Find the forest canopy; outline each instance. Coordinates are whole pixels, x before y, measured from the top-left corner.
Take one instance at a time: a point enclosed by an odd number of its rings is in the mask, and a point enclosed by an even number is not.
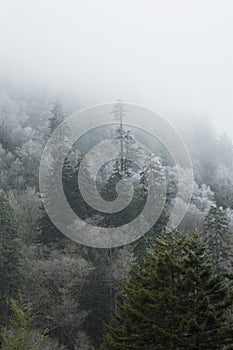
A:
[[[147,199],[148,191],[147,177],[154,172],[158,181],[165,173],[167,185],[166,203],[159,219],[146,235],[131,244],[117,248],[96,249],[73,242],[63,235],[50,220],[43,206],[38,180],[38,175],[41,153],[49,137],[59,124],[75,111],[82,108],[80,102],[54,98],[45,94],[41,96],[1,89],[0,94],[0,259],[0,328],[1,350],[38,349],[70,350],[109,349],[207,349],[230,349],[232,342],[232,283],[233,180],[231,175],[233,170],[233,147],[231,139],[225,134],[218,135],[207,119],[199,122],[189,119],[177,124],[190,152],[194,169],[193,193],[189,208],[177,231],[168,233],[166,226],[177,192],[177,172],[174,164],[166,150],[160,143],[134,128],[129,128],[113,116],[116,125],[97,129],[91,134],[84,135],[67,156],[63,165],[62,179],[65,195],[75,213],[83,219],[102,227],[118,227],[136,217],[141,211]],[[120,157],[104,165],[98,173],[97,184],[98,191],[105,200],[111,201],[116,198],[116,184],[125,177],[132,179],[134,186],[134,195],[130,204],[122,213],[102,214],[91,208],[84,201],[77,182],[79,169],[86,152],[104,137],[109,136],[122,139],[123,150],[131,149],[145,160],[142,170],[132,163]],[[154,150],[152,155],[143,154],[137,143],[137,139],[145,142]],[[85,164],[85,175],[92,181],[89,164]]]

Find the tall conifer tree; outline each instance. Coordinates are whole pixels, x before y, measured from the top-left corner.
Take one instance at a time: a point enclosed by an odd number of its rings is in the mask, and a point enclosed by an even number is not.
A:
[[[145,259],[132,273],[131,281],[124,287],[127,295],[125,303],[119,307],[118,312],[114,317],[113,325],[107,327],[102,349],[109,350],[132,349],[177,349],[195,350],[214,349],[231,349],[233,338],[229,316],[231,312],[231,303],[232,285],[221,275],[215,274],[213,267],[209,260],[205,244],[200,241],[199,235],[195,233],[190,236],[183,236],[178,232],[163,233],[161,239],[157,239],[152,248],[148,253]]]

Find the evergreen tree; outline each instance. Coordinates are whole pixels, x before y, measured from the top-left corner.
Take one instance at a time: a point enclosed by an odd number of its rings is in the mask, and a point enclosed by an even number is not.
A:
[[[51,135],[52,133],[57,127],[64,119],[63,110],[62,112],[62,107],[61,103],[57,100],[53,103],[51,111],[51,116],[49,119],[49,134]]]
[[[112,302],[110,292],[110,287],[109,264],[106,253],[105,249],[97,250],[93,248],[89,247],[85,247],[86,255],[87,259],[92,262],[95,267],[91,273],[85,284],[81,293],[81,304],[83,308],[91,311],[84,322],[84,328],[90,338],[95,346],[99,346],[102,341],[102,337],[104,330],[103,322],[110,322],[111,316],[111,310]]]
[[[38,220],[38,230],[37,241],[44,244],[48,244],[58,243],[61,249],[66,240],[65,236],[63,235],[51,221],[42,204],[41,209],[41,215]],[[68,196],[68,201],[72,201],[73,197],[72,195],[75,191],[74,174],[74,170],[68,157],[66,157],[63,166],[63,172],[62,176],[63,184],[63,188],[66,196]],[[56,189],[53,190],[56,191]]]
[[[108,350],[133,349],[177,349],[197,350],[212,349],[230,349],[233,341],[232,324],[228,318],[231,311],[232,296],[232,285],[224,276],[215,274],[207,253],[205,244],[201,242],[198,233],[183,237],[179,232],[168,233],[164,232],[160,239],[156,239],[152,249],[148,253],[145,259],[137,268],[133,270],[131,279],[125,288],[127,296],[125,303],[118,308],[118,313],[114,315],[114,321],[112,325],[108,325],[104,339],[104,343],[101,349]]]
[[[46,211],[43,206],[42,204],[41,206],[41,215],[39,219],[38,220],[38,233],[36,239],[36,243],[42,243],[48,245],[56,243],[62,248],[65,242],[65,237],[57,228],[51,221]]]
[[[204,227],[204,232],[205,238],[209,246],[209,248],[213,256],[217,263],[217,268],[221,270],[227,270],[230,266],[230,261],[232,256],[230,244],[230,233],[228,221],[226,213],[221,207],[211,206],[209,211],[205,218]]]
[[[118,99],[116,104],[114,105],[112,113],[114,115],[114,119],[119,122],[119,126],[117,129],[118,138],[120,141],[120,170],[123,175],[124,169],[124,162],[125,164],[124,157],[124,139],[123,122],[123,118],[125,115],[126,110],[124,105],[120,99]]]
[[[43,205],[41,205],[41,215],[38,220],[38,229],[37,242],[39,242],[45,244],[50,244],[57,243],[62,247],[65,241],[65,237],[57,228],[51,221]],[[72,178],[73,180],[73,173],[74,171],[68,157],[67,157],[64,162],[63,167],[63,172],[62,177],[63,183],[63,187],[66,194],[70,194],[73,183]],[[51,179],[56,176],[56,174],[52,174]],[[56,188],[54,188],[54,193],[56,193]],[[56,205],[56,203],[53,204]]]
[[[0,143],[3,147],[5,150],[9,151],[13,151],[14,148],[12,140],[12,134],[10,126],[3,120],[1,120],[0,123]]]
[[[10,301],[10,305],[12,313],[12,316],[10,321],[10,325],[8,328],[4,328],[2,334],[3,339],[2,346],[2,350],[44,350],[46,343],[46,337],[44,333],[37,333],[34,329],[32,312],[30,304],[26,304],[21,298],[20,304],[13,299]]]
[[[73,159],[69,156],[67,156],[64,162],[62,172],[62,181],[64,193],[67,200],[70,206],[75,213],[83,220],[88,219],[97,212],[88,205],[83,198],[79,188],[78,178],[79,174],[80,165],[84,158],[81,155],[77,160]],[[66,237],[61,233],[51,221],[46,212],[43,206],[41,208],[42,211],[41,216],[38,220],[38,230],[37,241],[41,243],[48,244],[58,243],[62,247],[66,241]],[[87,163],[84,166],[84,177],[83,186],[86,193],[90,192],[90,183],[94,181],[91,177]],[[51,174],[51,179],[55,178],[58,174]],[[54,192],[56,195],[56,188],[54,185]],[[64,217],[65,220],[65,213],[63,213]]]
[[[147,197],[146,193],[142,190],[142,186],[139,183],[138,179],[133,178],[133,176],[131,177],[132,185],[134,188],[134,192],[133,197],[129,204],[122,210],[118,212],[109,214],[108,213],[100,214],[103,218],[102,225],[109,227],[118,227],[130,222],[134,219],[140,214],[144,207]],[[111,201],[114,201],[117,197],[116,186],[119,181],[124,179],[120,172],[115,168],[119,162],[116,162],[114,166],[113,173],[102,187],[100,192],[102,197],[107,201],[109,201],[109,205],[111,205]],[[128,189],[126,186],[125,189],[123,183],[122,189],[121,196],[126,204],[128,193]]]
[[[108,179],[107,180],[103,185],[101,189],[101,196],[102,196],[104,200],[111,201],[115,200],[117,196],[116,190],[116,186],[119,181],[123,179],[123,175],[121,173],[120,166],[120,162],[118,159],[114,162],[112,172]]]
[[[130,177],[133,173],[133,166],[132,162],[128,160],[128,154],[130,151],[132,147],[136,145],[136,142],[133,137],[130,130],[124,131],[123,129],[123,138],[125,149],[125,153],[124,168],[124,172],[126,176],[126,177]],[[138,146],[135,150],[134,148],[134,152],[139,153],[139,151]]]
[[[145,158],[145,164],[140,173],[140,180],[139,184],[138,193],[140,194],[140,198],[144,198],[144,202],[146,202],[148,193],[148,184],[150,180],[152,186],[156,186],[164,181],[164,177],[163,170],[160,158],[153,155]],[[140,259],[145,256],[146,252],[148,248],[152,243],[156,236],[157,238],[166,227],[169,218],[169,214],[168,207],[172,198],[168,192],[170,189],[168,185],[166,197],[166,202],[162,211],[162,212],[157,221],[154,225],[137,243],[135,251]]]
[[[4,193],[0,191],[0,312],[0,324],[3,324],[7,321],[9,313],[9,302],[10,298],[15,296],[20,285],[19,266],[19,247],[18,234],[16,229],[16,225],[14,219],[14,214]]]
[[[67,198],[71,197],[70,198],[69,202],[71,206],[74,211],[81,219],[85,220],[90,218],[94,215],[98,214],[98,211],[97,211],[87,204],[82,195],[79,186],[78,180],[80,180],[79,174],[81,162],[83,171],[80,183],[81,183],[83,192],[84,192],[90,196],[88,197],[92,197],[93,193],[91,193],[92,188],[95,188],[94,184],[95,180],[91,175],[89,165],[84,159],[83,155],[80,155],[77,161],[77,164],[74,169],[72,180],[73,185],[70,189],[70,196],[67,192]]]

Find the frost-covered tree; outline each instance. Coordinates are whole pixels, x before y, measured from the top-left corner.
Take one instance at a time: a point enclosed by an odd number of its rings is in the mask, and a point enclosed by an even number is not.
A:
[[[15,215],[15,219],[20,236],[24,243],[28,245],[35,241],[36,239],[38,227],[38,220],[41,214],[40,205],[41,207],[41,200],[38,194],[34,188],[27,187],[25,190],[19,193],[16,191],[10,191],[8,196],[9,198],[9,202],[14,211]]]
[[[50,134],[54,131],[59,124],[64,120],[64,116],[61,102],[59,100],[55,100],[55,101],[52,106],[51,112],[51,116],[49,119],[49,130]]]
[[[210,188],[209,186],[205,184],[199,185],[194,181],[193,186],[192,198],[192,202],[197,208],[198,209],[205,214],[209,211],[210,207],[214,205],[215,204],[214,199],[214,193]]]
[[[72,249],[60,250],[44,247],[43,249],[36,245],[24,248],[21,266],[22,273],[25,282],[24,287],[24,293],[28,298],[32,298],[34,303],[33,309],[37,316],[37,326],[48,330],[48,334],[53,338],[58,339],[60,343],[66,345],[71,349],[76,350],[75,346],[79,342],[84,341],[84,334],[82,331],[82,325],[88,313],[80,304],[80,294],[87,278],[92,269],[92,265],[72,251]],[[85,340],[88,342],[87,335]]]
[[[205,218],[204,227],[204,236],[209,246],[209,248],[214,258],[217,262],[219,269],[224,270],[229,269],[230,261],[232,256],[231,239],[231,235],[229,227],[229,223],[227,218],[226,211],[222,207],[212,206],[209,211]]]
[[[228,207],[233,208],[233,187],[232,170],[228,168],[224,165],[219,165],[214,174],[214,175],[212,183],[212,188],[215,194],[215,198],[217,205],[227,208]]]

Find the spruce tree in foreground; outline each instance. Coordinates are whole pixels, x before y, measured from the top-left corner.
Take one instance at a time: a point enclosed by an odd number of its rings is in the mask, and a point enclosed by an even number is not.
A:
[[[104,343],[101,349],[108,350],[133,349],[177,349],[195,350],[214,349],[222,350],[232,349],[233,340],[231,307],[232,299],[232,284],[222,275],[214,274],[214,266],[210,263],[205,244],[201,242],[198,233],[184,236],[177,232],[163,233],[161,239],[157,239],[145,259],[132,273],[131,281],[124,287],[127,295],[125,303],[119,307],[118,313],[114,317],[113,325],[108,325],[104,339]]]

